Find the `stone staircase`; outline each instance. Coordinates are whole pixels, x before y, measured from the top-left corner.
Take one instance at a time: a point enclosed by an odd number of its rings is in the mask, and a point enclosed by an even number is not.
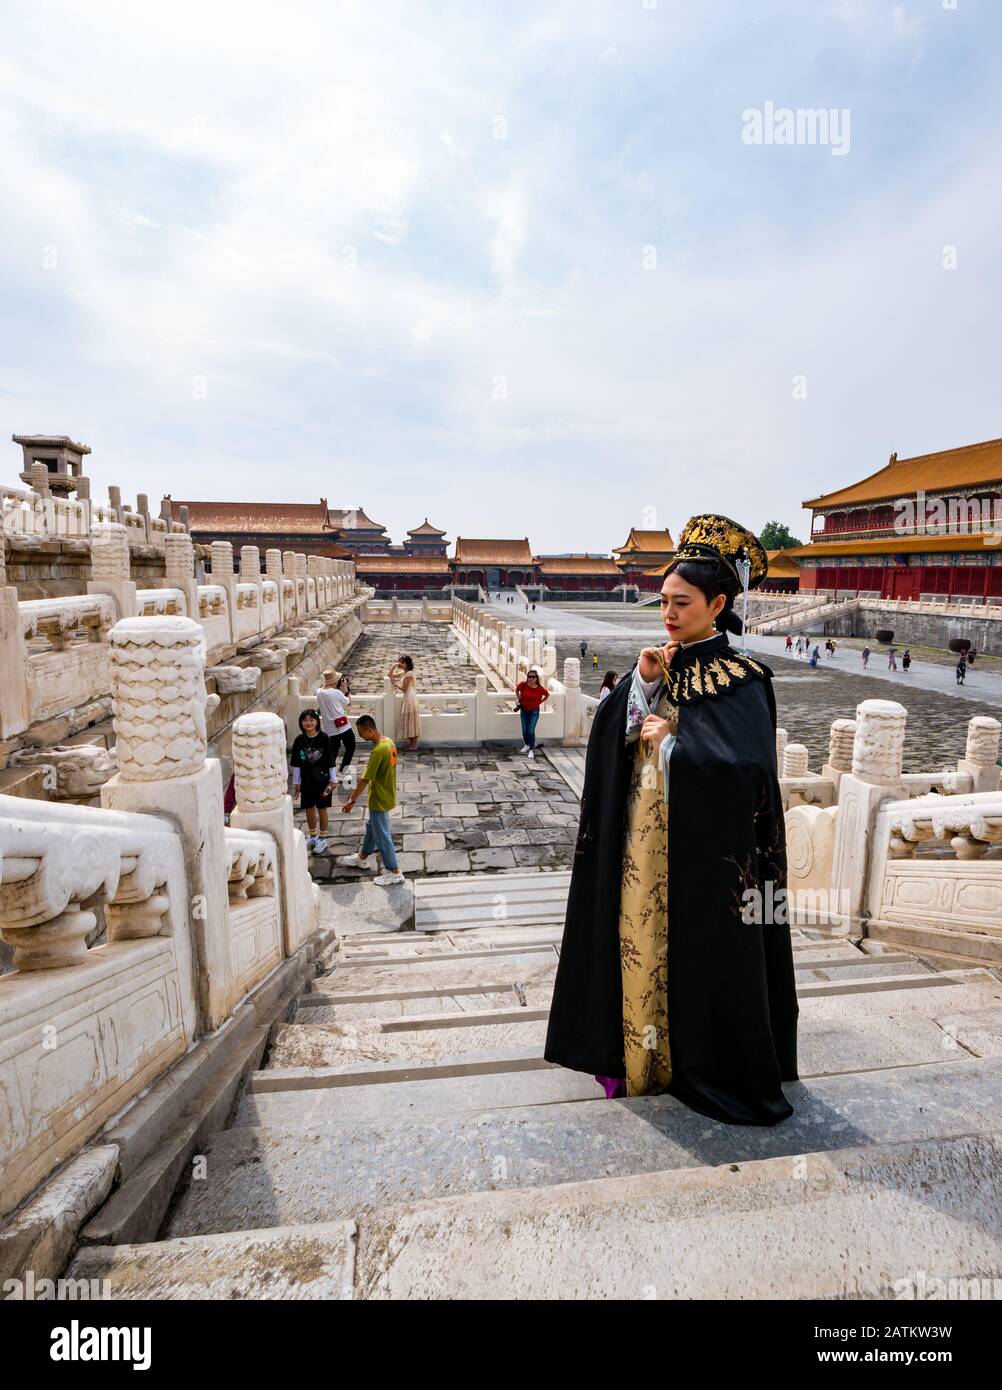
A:
[[[558,955],[567,875],[466,875],[417,887],[414,932],[355,934],[338,942],[323,973],[299,996],[291,1020],[274,1026],[265,1064],[249,1079],[229,1126],[206,1143],[204,1172],[177,1192],[157,1242],[80,1247],[67,1275],[108,1279],[115,1298],[849,1298],[893,1296],[896,1281],[927,1274],[999,1276],[1002,1256],[1002,980],[982,968],[940,970],[910,952],[873,943],[867,951],[806,928],[793,932],[799,997],[801,1081],[786,1087],[796,1114],[774,1129],[727,1126],[697,1115],[666,1095],[607,1102],[591,1077],[547,1064],[541,1054]],[[498,892],[520,905],[516,914],[496,918]]]

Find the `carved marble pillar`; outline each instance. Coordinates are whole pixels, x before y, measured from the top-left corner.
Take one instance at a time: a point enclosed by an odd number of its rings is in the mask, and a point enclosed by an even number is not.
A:
[[[309,870],[305,836],[294,826],[292,798],[287,794],[286,726],[276,714],[261,712],[241,715],[234,723],[232,747],[237,805],[230,818],[232,827],[268,832],[275,841],[278,853],[284,948],[286,956],[291,955],[318,926],[318,904]]]
[[[862,914],[876,812],[882,799],[904,799],[908,794],[901,781],[903,750],[907,712],[900,703],[884,700],[865,700],[857,707],[851,771],[840,775],[832,874],[833,909],[829,917],[844,934],[862,936],[865,925]]]
[[[232,542],[216,540],[211,543],[211,582],[226,589],[230,629],[230,641],[234,644],[237,640],[237,614],[238,606],[237,581],[234,571],[234,557]]]
[[[137,612],[136,584],[131,580],[131,557],[126,527],[118,523],[96,523],[90,533],[92,578],[87,585],[87,593],[110,594],[116,602],[120,619],[135,616]]]
[[[787,743],[783,752],[782,777],[803,777],[808,775],[809,769],[809,750],[805,745],[796,743]]]
[[[988,716],[975,716],[969,721],[965,753],[965,757],[957,762],[958,771],[969,773],[972,777],[974,791],[998,791],[1000,787],[1000,770],[997,764],[999,754],[1002,725],[999,720]]]
[[[567,657],[563,664],[563,684],[565,688],[565,725],[564,742],[579,741],[584,735],[584,706],[580,684],[580,658]],[[502,647],[506,652],[507,646],[507,638],[503,636]],[[507,665],[507,657],[502,657],[503,662]],[[509,630],[504,626],[503,634]]]
[[[834,782],[836,790],[843,774],[852,771],[853,753],[856,728],[856,721],[849,719],[837,719],[830,725],[829,749],[827,762],[822,766],[822,776]]]
[[[170,533],[165,538],[165,574],[164,587],[179,589],[184,594],[187,613],[190,618],[197,619],[199,613],[198,586],[194,574],[194,548],[190,535],[186,533]]]
[[[187,617],[131,617],[110,629],[111,683],[119,772],[101,788],[101,806],[118,810],[147,812],[169,818],[182,838],[190,895],[190,925],[195,947],[200,1003],[206,1029],[219,1028],[234,1005],[235,967],[229,916],[221,766],[218,760],[207,758],[205,668],[205,649],[201,626]]]

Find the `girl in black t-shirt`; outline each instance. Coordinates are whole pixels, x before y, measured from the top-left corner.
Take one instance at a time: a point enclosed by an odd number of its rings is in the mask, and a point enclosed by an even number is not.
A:
[[[335,753],[328,735],[322,732],[319,711],[307,708],[300,716],[299,725],[301,732],[294,741],[290,757],[294,785],[293,794],[306,812],[309,831],[307,847],[312,854],[324,854],[327,850],[328,811],[338,779],[335,763]],[[319,813],[319,834],[316,828]]]

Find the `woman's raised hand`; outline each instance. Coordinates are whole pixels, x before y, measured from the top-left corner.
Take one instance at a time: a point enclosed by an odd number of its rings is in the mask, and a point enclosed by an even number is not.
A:
[[[672,657],[679,644],[678,642],[668,642],[662,647],[653,646],[644,648],[641,652],[638,661],[638,668],[641,679],[649,682],[662,674],[662,665],[668,669]]]

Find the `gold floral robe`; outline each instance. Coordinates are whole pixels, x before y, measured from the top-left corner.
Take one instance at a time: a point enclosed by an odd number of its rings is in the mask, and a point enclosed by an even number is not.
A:
[[[668,933],[667,892],[667,807],[663,774],[658,765],[658,751],[640,739],[636,744],[628,798],[619,922],[619,934],[623,995],[623,1028],[627,1091],[628,1096],[659,1093],[672,1081],[667,1012],[667,955]],[[668,721],[671,732],[677,732],[677,710],[663,688],[652,711]]]

